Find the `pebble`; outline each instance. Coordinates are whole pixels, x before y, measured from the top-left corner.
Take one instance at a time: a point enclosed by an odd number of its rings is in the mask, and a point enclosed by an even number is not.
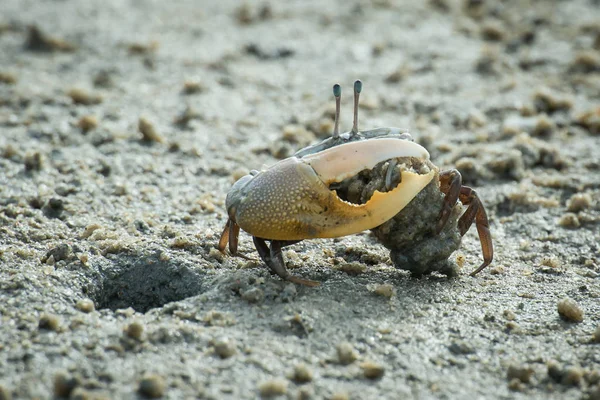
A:
[[[53,386],[54,390],[54,396],[61,398],[68,398],[73,391],[80,383],[79,379],[73,377],[69,377],[66,373],[60,372],[55,375],[54,380]]]
[[[70,97],[74,104],[91,105],[98,104],[102,102],[102,97],[96,94],[93,94],[81,88],[72,88],[66,93]]]
[[[213,341],[213,346],[216,354],[223,359],[229,358],[234,355],[237,351],[237,347],[235,341],[227,337],[219,337]]]
[[[564,372],[561,365],[555,360],[551,360],[547,362],[547,373],[550,378],[554,381],[559,383],[563,380]]]
[[[458,355],[462,355],[471,354],[475,352],[474,348],[464,341],[460,340],[457,340],[448,346],[449,351],[454,354]]]
[[[573,229],[579,228],[581,226],[581,222],[579,220],[578,216],[574,213],[569,212],[562,215],[558,222],[558,223],[561,227]]]
[[[57,315],[51,314],[44,314],[40,317],[38,325],[39,329],[55,331],[59,331],[60,327],[60,320]]]
[[[570,198],[567,203],[567,210],[570,212],[576,213],[590,208],[592,201],[591,195],[587,193],[577,193]]]
[[[86,239],[90,237],[95,231],[102,228],[102,226],[98,224],[90,224],[92,225],[88,225],[82,233],[81,236],[82,239]]]
[[[187,95],[200,93],[204,91],[205,89],[204,85],[200,82],[198,81],[185,81],[183,87],[183,93]]]
[[[89,313],[94,311],[95,309],[95,305],[93,301],[91,299],[85,298],[86,299],[81,299],[77,301],[76,306],[77,309],[85,313]]]
[[[378,295],[389,299],[390,298],[395,295],[395,289],[393,285],[389,284],[378,284],[373,287],[373,292]]]
[[[0,70],[0,83],[9,84],[11,85],[16,83],[17,81],[17,79],[15,75],[11,73],[5,72],[1,72]]]
[[[402,65],[392,72],[385,78],[385,82],[388,83],[398,83],[402,81],[409,75],[410,75],[410,71],[408,67],[404,65]]]
[[[600,72],[600,55],[595,51],[583,51],[576,54],[574,58],[572,63],[572,67],[573,71],[578,72],[587,73]]]
[[[583,112],[578,114],[575,118],[575,122],[588,130],[590,134],[600,134],[600,107],[596,107]]]
[[[294,367],[292,379],[297,383],[306,383],[312,381],[313,377],[313,373],[306,364],[302,363],[298,363]]]
[[[543,87],[537,90],[533,95],[533,99],[536,109],[540,112],[547,112],[552,113],[561,110],[567,110],[571,109],[573,105],[573,101],[565,95],[556,93],[547,88]]]
[[[600,372],[599,368],[594,370],[588,371],[585,375],[585,379],[587,383],[591,385],[600,383]]]
[[[506,270],[504,266],[500,265],[496,265],[489,269],[489,273],[492,275],[501,275],[506,273]]]
[[[140,117],[138,123],[138,129],[142,136],[142,140],[146,142],[155,142],[160,143],[165,142],[163,138],[158,132],[152,123],[147,119],[143,117]]]
[[[582,322],[584,317],[584,313],[576,301],[568,297],[561,299],[557,304],[557,309],[560,316],[565,320],[569,322]]]
[[[143,396],[150,398],[159,398],[163,396],[166,388],[166,385],[164,380],[161,376],[157,375],[149,375],[141,379],[139,383],[138,392]]]
[[[28,29],[28,35],[24,46],[28,51],[45,52],[53,52],[55,51],[70,52],[75,50],[75,46],[72,44],[64,40],[48,36],[35,25],[31,25]]]
[[[132,43],[127,46],[129,54],[134,55],[144,55],[155,52],[159,47],[159,41],[152,41],[147,43],[135,42],[137,43]]]
[[[531,132],[532,136],[539,137],[549,137],[556,128],[555,123],[547,115],[543,114],[539,116],[535,119],[535,124]]]
[[[305,128],[301,125],[289,124],[283,127],[282,139],[290,143],[298,144],[298,145],[303,147],[315,141],[315,137],[313,133]]]
[[[596,328],[592,337],[593,342],[598,343],[600,343],[600,326],[599,324]]]
[[[296,400],[309,400],[313,398],[314,398],[314,392],[313,388],[309,386],[300,387],[296,395]]]
[[[516,315],[513,311],[509,310],[505,310],[503,311],[503,315],[508,321],[512,321],[516,319]]]
[[[264,397],[273,397],[281,395],[286,395],[288,387],[288,381],[281,379],[274,379],[267,381],[261,383],[258,388],[261,396]]]
[[[208,257],[209,259],[213,259],[217,261],[222,263],[224,260],[224,254],[217,249],[215,248],[211,248],[209,251]]]
[[[45,216],[49,218],[61,218],[65,206],[65,202],[62,198],[54,197],[49,199],[47,203],[41,208]]]
[[[349,400],[350,398],[347,392],[337,392],[332,395],[329,400]]]
[[[370,361],[364,361],[360,366],[363,371],[364,376],[369,379],[377,379],[382,377],[385,371],[384,365]]]
[[[129,337],[136,340],[140,341],[142,338],[144,330],[144,326],[139,322],[136,321],[131,323],[127,326],[125,330],[125,334]]]
[[[243,300],[247,301],[249,303],[254,304],[259,303],[263,301],[265,296],[264,291],[259,288],[254,287],[244,291],[243,291],[241,296]]]
[[[583,370],[580,368],[575,366],[571,366],[564,371],[564,375],[562,380],[562,384],[572,386],[579,386],[583,378]]]
[[[78,120],[77,126],[85,133],[96,128],[98,125],[98,121],[96,117],[92,115],[85,115]]]
[[[32,153],[27,153],[24,158],[25,171],[29,172],[32,171],[39,171],[42,169],[43,165],[43,161],[44,161],[41,153],[37,152],[38,151]]]
[[[515,391],[522,391],[524,390],[524,386],[522,382],[519,379],[515,378],[510,380],[508,386],[510,390]]]
[[[507,378],[510,382],[514,379],[518,379],[521,383],[529,383],[534,373],[534,371],[531,367],[523,365],[509,365],[507,372]]]
[[[10,400],[12,399],[12,395],[11,391],[4,386],[0,384],[0,400]]]
[[[46,258],[52,256],[56,262],[69,259],[73,255],[72,248],[68,243],[62,243],[51,249],[46,253]],[[43,258],[42,261],[46,261]]]
[[[349,263],[343,262],[337,269],[347,274],[352,275],[358,275],[363,273],[367,270],[367,266],[363,263],[359,262],[347,262]]]
[[[481,30],[481,33],[484,40],[493,41],[502,41],[506,35],[506,31],[503,25],[500,21],[494,20],[489,20],[484,23]]]
[[[588,391],[587,398],[589,400],[600,400],[600,385],[599,385],[592,388]]]
[[[358,356],[357,352],[351,344],[347,342],[341,342],[337,347],[337,353],[339,362],[344,365],[348,365],[352,363],[357,360]]]

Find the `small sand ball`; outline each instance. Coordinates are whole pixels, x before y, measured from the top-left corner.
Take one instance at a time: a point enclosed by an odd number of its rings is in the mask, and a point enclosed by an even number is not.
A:
[[[371,361],[362,362],[360,366],[363,371],[364,376],[369,379],[377,379],[382,377],[385,371],[385,369],[383,365]]]
[[[77,124],[77,125],[83,132],[87,132],[94,129],[98,126],[98,121],[96,117],[92,115],[86,115],[82,117],[81,117]]]
[[[98,104],[102,102],[102,97],[96,94],[91,93],[81,88],[73,88],[68,91],[67,94],[72,100],[74,104],[93,105]]]
[[[79,379],[73,377],[69,377],[66,373],[60,372],[55,375],[54,380],[54,396],[62,398],[68,398],[75,388],[81,383]]]
[[[302,363],[298,363],[294,367],[292,379],[297,383],[306,383],[312,381],[313,377],[313,373],[306,364]]]
[[[247,290],[243,291],[241,296],[242,298],[243,299],[249,303],[254,304],[259,303],[263,301],[265,296],[263,290],[259,288],[254,287]]]
[[[510,390],[515,391],[519,391],[519,392],[524,390],[524,386],[522,382],[518,379],[516,378],[510,380],[508,386]]]
[[[143,117],[140,117],[138,123],[138,129],[142,136],[142,140],[146,142],[156,142],[160,143],[165,142],[163,138],[152,123],[147,119]]]
[[[0,384],[0,400],[10,400],[12,399],[12,395],[11,391],[7,388]]]
[[[349,395],[345,392],[336,392],[338,393],[334,393],[329,399],[330,400],[348,400],[350,399]]]
[[[354,348],[351,344],[347,342],[342,342],[337,347],[337,351],[338,359],[341,364],[346,365],[353,363],[358,358],[358,354]]]
[[[281,379],[274,379],[267,381],[261,383],[258,388],[260,393],[261,397],[273,397],[281,395],[286,395],[288,387],[288,381]]]
[[[571,366],[566,369],[563,377],[562,382],[565,385],[578,386],[581,382],[583,378],[583,371],[580,367]]]
[[[584,313],[580,306],[578,305],[576,301],[568,297],[561,299],[557,304],[557,309],[559,314],[561,318],[569,322],[582,322],[584,317]]]
[[[547,365],[547,371],[548,375],[553,381],[557,382],[561,382],[564,376],[564,372],[562,366],[555,360],[549,360],[546,365]]]
[[[561,227],[573,229],[580,228],[581,224],[578,217],[575,213],[569,212],[567,213],[566,213],[560,218],[558,222]]]
[[[592,340],[596,343],[600,343],[600,326],[599,324],[596,328],[592,337]]]
[[[194,94],[203,92],[205,89],[204,85],[201,83],[202,82],[189,80],[190,81],[185,81],[183,87],[183,93],[186,94]]]
[[[236,353],[236,343],[231,339],[227,337],[220,337],[215,339],[213,345],[216,354],[223,359],[228,358],[232,356]]]
[[[373,287],[372,288],[373,293],[383,297],[390,298],[394,295],[395,291],[395,289],[393,285],[389,284],[378,284]]]
[[[577,193],[570,198],[567,203],[567,207],[568,211],[576,213],[584,210],[589,208],[592,203],[592,199],[589,193]]]
[[[91,299],[85,298],[86,299],[81,299],[77,301],[76,306],[77,309],[85,313],[89,313],[95,310],[95,305],[93,301]]]
[[[125,330],[125,334],[129,337],[136,340],[141,340],[144,331],[144,327],[141,323],[136,321],[137,322],[133,322],[127,326]]]
[[[529,383],[534,373],[534,370],[530,367],[526,365],[509,365],[507,372],[507,378],[510,382],[514,379],[518,379],[521,383]]]
[[[60,328],[60,320],[57,315],[49,314],[45,314],[40,317],[40,319],[38,325],[39,329],[45,330],[58,331]]]
[[[161,376],[155,375],[149,375],[141,379],[139,383],[138,392],[143,396],[150,398],[159,398],[163,396],[166,388],[165,380]]]

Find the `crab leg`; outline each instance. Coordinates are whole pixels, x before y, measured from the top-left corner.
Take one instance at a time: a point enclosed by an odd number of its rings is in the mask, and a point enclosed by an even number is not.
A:
[[[462,186],[462,178],[459,171],[455,169],[444,171],[439,173],[440,191],[446,194],[443,203],[435,233],[440,233],[446,223],[457,200],[468,207],[460,218],[457,223],[461,236],[464,236],[471,226],[473,222],[475,222],[482,249],[484,261],[477,269],[470,274],[472,276],[476,275],[489,265],[493,259],[493,247],[487,214],[483,205],[476,192],[471,188],[467,186]]]
[[[238,241],[240,228],[238,224],[234,221],[231,221],[230,227],[229,230],[229,248],[230,252],[233,256],[237,254],[238,246]]]
[[[319,282],[308,280],[291,275],[286,269],[281,250],[284,246],[290,245],[299,242],[297,241],[286,241],[272,240],[270,249],[267,245],[264,239],[253,236],[253,240],[258,253],[267,266],[276,274],[285,280],[295,283],[313,287],[319,285]]]
[[[446,194],[442,206],[439,216],[439,219],[436,228],[436,234],[440,233],[446,224],[449,217],[454,206],[458,200],[462,184],[462,177],[459,171],[455,169],[450,169],[452,170],[443,171],[439,173],[440,191]],[[461,236],[465,233],[461,231]]]
[[[225,248],[230,239],[229,240],[230,234],[232,221],[228,217],[228,219],[225,226],[220,238],[218,246],[218,250],[224,253]]]
[[[477,230],[481,245],[484,260],[482,264],[474,271],[469,275],[473,276],[479,273],[491,263],[493,259],[493,245],[487,215],[484,207],[476,192],[471,188],[463,185],[460,189],[459,198],[462,204],[469,206],[458,222],[458,228],[463,236],[475,220]]]

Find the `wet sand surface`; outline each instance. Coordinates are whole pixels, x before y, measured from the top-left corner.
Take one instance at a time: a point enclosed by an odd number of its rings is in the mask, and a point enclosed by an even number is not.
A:
[[[98,2],[3,0],[0,6],[0,398],[71,398],[344,399],[444,398],[531,399],[600,399],[600,8],[597,1],[388,1],[241,3],[234,1],[125,2],[114,0]],[[240,252],[251,259],[224,256],[215,248],[226,220],[225,197],[235,179],[331,135],[333,127],[333,83],[342,83],[342,131],[352,127],[351,84],[362,79],[360,128],[395,126],[408,129],[441,169],[457,168],[482,199],[489,215],[495,250],[494,264],[475,277],[467,275],[481,263],[481,248],[473,226],[451,258],[460,267],[456,278],[435,273],[418,279],[392,266],[387,249],[369,232],[339,239],[305,241],[283,250],[291,273],[322,283],[316,288],[297,286],[271,275],[258,257],[249,234],[240,235]]]

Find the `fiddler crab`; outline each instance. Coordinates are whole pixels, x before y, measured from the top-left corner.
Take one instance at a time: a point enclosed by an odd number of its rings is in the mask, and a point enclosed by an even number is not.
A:
[[[318,282],[292,275],[287,271],[281,249],[306,239],[323,238],[335,238],[370,230],[391,252],[390,256],[396,267],[409,270],[417,275],[447,268],[448,257],[459,247],[461,238],[475,221],[483,255],[483,262],[470,276],[474,276],[490,264],[493,258],[493,247],[488,220],[483,204],[473,189],[463,185],[460,173],[455,169],[441,171],[431,163],[428,150],[413,141],[411,135],[397,128],[382,128],[365,131],[358,131],[358,105],[362,84],[359,80],[354,83],[354,115],[352,131],[339,134],[339,124],[341,87],[337,84],[332,87],[336,102],[335,122],[333,135],[319,143],[300,150],[293,155],[262,171],[254,170],[234,183],[226,198],[228,218],[217,248],[223,253],[228,244],[231,255],[237,255],[240,228],[252,236],[258,254],[271,271],[287,281],[309,286],[317,286]],[[464,212],[458,201],[467,207]]]

